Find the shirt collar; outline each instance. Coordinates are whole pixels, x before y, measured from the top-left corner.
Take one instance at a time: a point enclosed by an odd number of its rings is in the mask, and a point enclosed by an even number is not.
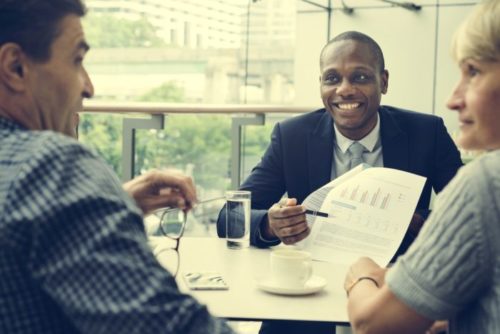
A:
[[[370,152],[372,152],[380,138],[380,118],[377,112],[377,121],[375,127],[363,138],[357,141],[361,144]],[[354,141],[348,138],[341,134],[336,127],[334,122],[334,134],[335,140],[337,145],[344,154],[347,150]]]

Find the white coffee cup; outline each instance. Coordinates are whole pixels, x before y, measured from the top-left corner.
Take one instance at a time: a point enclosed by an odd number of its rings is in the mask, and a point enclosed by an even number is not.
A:
[[[301,288],[308,281],[312,274],[311,254],[307,252],[293,249],[278,249],[272,251],[270,257],[270,265],[271,277],[275,284],[285,288]]]

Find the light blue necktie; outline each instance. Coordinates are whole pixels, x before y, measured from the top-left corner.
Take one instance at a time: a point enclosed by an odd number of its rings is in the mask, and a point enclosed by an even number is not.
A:
[[[358,142],[354,141],[348,149],[351,155],[350,164],[350,169],[352,169],[357,166],[363,162],[362,154],[364,150],[365,149],[363,145]]]

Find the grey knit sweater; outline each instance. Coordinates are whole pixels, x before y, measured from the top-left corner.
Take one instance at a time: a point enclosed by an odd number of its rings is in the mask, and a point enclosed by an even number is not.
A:
[[[386,278],[389,288],[400,300],[425,317],[432,319],[450,319],[450,333],[500,333],[500,149],[486,154],[461,169],[457,175],[436,199],[434,210],[417,239],[404,256],[400,257],[395,265],[388,273]]]

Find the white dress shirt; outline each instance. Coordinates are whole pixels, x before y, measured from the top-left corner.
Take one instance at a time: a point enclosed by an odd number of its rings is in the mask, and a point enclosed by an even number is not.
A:
[[[347,151],[348,149],[354,141],[346,137],[339,131],[334,123],[333,129],[334,133],[334,146],[332,166],[331,179],[333,179],[340,176],[349,170],[350,162],[350,155]],[[357,141],[365,147],[362,157],[363,157],[363,162],[376,167],[383,167],[383,161],[380,128],[380,118],[377,113],[377,123],[370,133],[369,133],[363,138]]]

